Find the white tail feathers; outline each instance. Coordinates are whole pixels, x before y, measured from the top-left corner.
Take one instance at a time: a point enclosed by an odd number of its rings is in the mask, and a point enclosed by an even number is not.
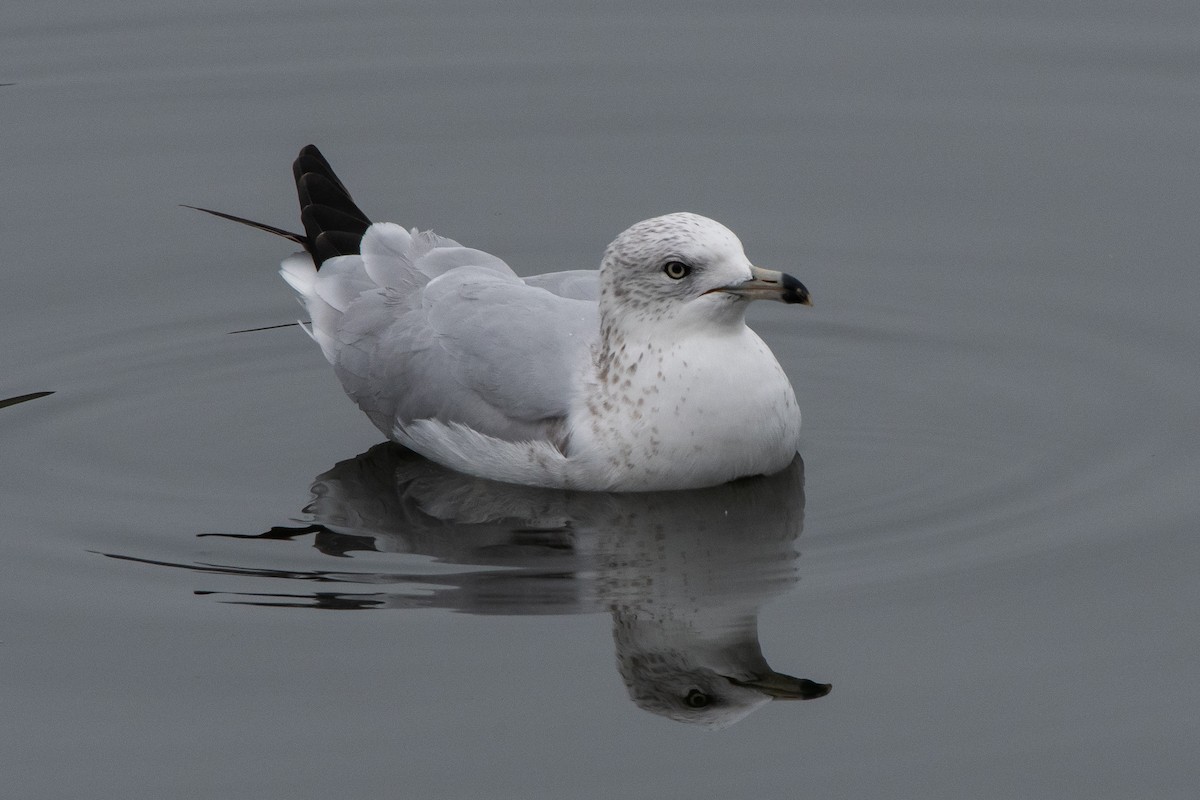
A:
[[[306,253],[296,253],[281,262],[280,273],[283,278],[298,295],[301,303],[310,314],[311,326],[305,330],[321,348],[323,354],[330,363],[334,363],[337,351],[335,333],[342,312],[321,298],[317,291],[318,272],[310,255]]]

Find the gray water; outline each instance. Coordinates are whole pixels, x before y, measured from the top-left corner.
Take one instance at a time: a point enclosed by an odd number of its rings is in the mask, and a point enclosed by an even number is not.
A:
[[[0,398],[55,392],[0,408],[0,782],[5,796],[26,798],[1193,797],[1200,782],[1197,581],[1200,234],[1200,16],[1191,2],[1020,4],[914,2],[843,5],[364,3],[86,3],[66,0],[10,7],[0,33],[1,199]],[[289,162],[308,141],[320,145],[369,215],[439,232],[501,256],[522,273],[595,266],[606,242],[634,220],[681,209],[707,214],[734,228],[755,263],[792,272],[814,292],[814,308],[754,307],[750,318],[790,374],[804,413],[802,460],[781,476],[678,497],[576,496],[465,484],[388,446],[344,397],[315,346],[294,328],[229,333],[294,320],[299,312],[274,270],[288,244],[178,207],[189,202],[296,228]],[[785,702],[725,682],[697,714],[680,687],[767,663],[779,673],[833,686],[827,697]]]

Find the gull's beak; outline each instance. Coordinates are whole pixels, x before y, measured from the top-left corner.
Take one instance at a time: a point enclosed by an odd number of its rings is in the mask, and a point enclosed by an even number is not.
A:
[[[752,300],[761,299],[775,300],[791,304],[812,305],[808,290],[800,281],[788,274],[751,265],[752,278],[748,281],[714,290],[724,292]]]
[[[805,700],[823,697],[832,690],[831,684],[822,684],[806,679],[796,678],[769,670],[763,674],[755,676],[748,680],[740,680],[726,676],[727,680],[736,685],[757,690],[775,699],[794,700]]]

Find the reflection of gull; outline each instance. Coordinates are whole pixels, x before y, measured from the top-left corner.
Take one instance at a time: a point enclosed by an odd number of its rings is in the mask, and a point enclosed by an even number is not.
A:
[[[796,455],[801,416],[790,383],[768,347],[744,322],[748,301],[760,298],[808,304],[808,290],[793,277],[751,265],[737,237],[723,225],[695,214],[673,214],[637,223],[608,245],[599,271],[562,272],[521,279],[499,258],[436,235],[367,220],[316,147],[304,147],[294,165],[305,233],[296,234],[222,214],[294,240],[307,251],[284,260],[281,271],[312,317],[311,332],[349,395],[387,436],[432,460],[466,473],[510,483],[591,490],[641,491],[700,487],[783,469]]]
[[[703,491],[620,494],[581,493],[497,484],[453,473],[392,444],[383,444],[318,476],[313,484],[314,500],[306,509],[317,525],[291,531],[293,536],[317,530],[319,548],[338,555],[365,549],[426,555],[443,564],[472,565],[461,573],[429,572],[414,576],[340,574],[343,581],[379,583],[402,581],[418,584],[425,592],[313,594],[308,602],[326,607],[438,607],[476,614],[611,613],[619,670],[637,705],[676,720],[716,727],[732,724],[772,698],[805,699],[823,696],[830,686],[774,672],[761,654],[757,629],[758,607],[796,581],[795,539],[803,527],[803,466],[799,459],[775,476],[746,479]],[[243,593],[241,602],[300,604],[304,597],[296,594]],[[268,575],[272,572],[228,568],[223,571]],[[284,538],[288,531],[276,528],[265,538]],[[306,577],[293,572],[273,575],[290,579]]]

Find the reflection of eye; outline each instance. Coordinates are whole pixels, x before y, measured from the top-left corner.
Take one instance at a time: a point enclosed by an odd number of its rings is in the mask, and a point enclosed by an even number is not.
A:
[[[706,694],[697,689],[691,689],[685,697],[685,703],[692,708],[703,708],[710,704],[710,697]]]
[[[670,261],[665,264],[663,269],[667,276],[675,280],[679,280],[687,276],[691,271],[691,267],[680,261]]]

